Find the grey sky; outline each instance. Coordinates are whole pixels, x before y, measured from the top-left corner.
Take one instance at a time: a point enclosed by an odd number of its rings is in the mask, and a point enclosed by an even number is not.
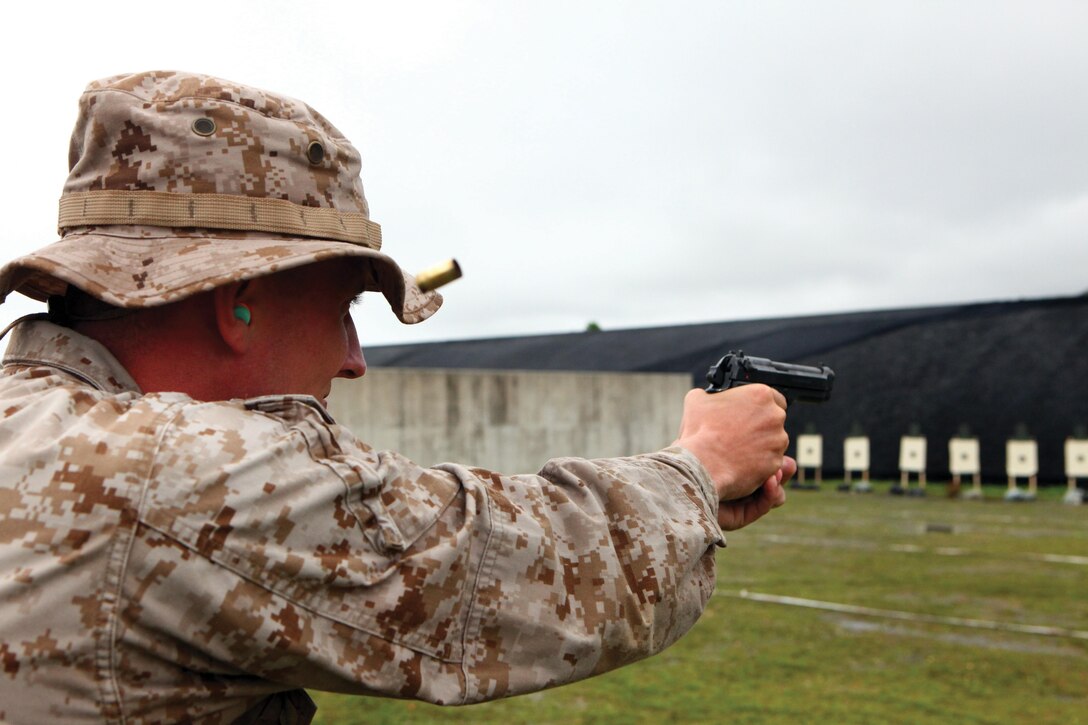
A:
[[[357,318],[363,344],[581,330],[591,320],[609,328],[1071,294],[1088,291],[1088,95],[1088,4],[1077,2],[682,2],[491,2],[218,3],[213,14],[144,7],[132,18],[76,3],[24,5],[0,31],[0,58],[9,70],[7,108],[0,121],[7,142],[0,198],[6,222],[0,241],[5,260],[52,241],[76,99],[87,80],[122,72],[165,67],[199,71],[295,95],[321,111],[361,149],[371,214],[383,227],[386,250],[411,270],[456,255],[467,276],[447,289],[447,308],[419,327],[401,327],[378,297],[366,301]],[[3,322],[41,306],[14,295],[0,309]]]

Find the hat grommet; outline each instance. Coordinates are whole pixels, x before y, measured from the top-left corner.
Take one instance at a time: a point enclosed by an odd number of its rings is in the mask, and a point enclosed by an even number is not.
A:
[[[214,120],[208,117],[201,117],[194,120],[191,126],[192,131],[198,135],[206,137],[213,135],[216,130],[216,124]]]
[[[318,141],[312,141],[307,147],[306,152],[306,156],[310,164],[314,166],[320,165],[324,161],[326,153],[323,145]]]

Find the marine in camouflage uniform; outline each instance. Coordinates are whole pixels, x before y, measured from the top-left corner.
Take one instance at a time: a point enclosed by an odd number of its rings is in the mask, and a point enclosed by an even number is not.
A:
[[[79,321],[136,315],[279,273],[336,262],[359,272],[358,288],[382,292],[402,322],[417,323],[437,311],[441,296],[421,290],[381,249],[380,227],[369,219],[355,148],[319,114],[298,101],[210,77],[155,71],[97,81],[82,95],[60,215],[62,240],[0,269],[0,296],[15,291],[50,302],[50,313],[16,323],[5,357],[0,394],[0,720],[14,722],[307,722],[314,708],[302,688],[417,698],[444,704],[470,703],[550,687],[602,672],[660,651],[690,628],[713,592],[722,490],[699,457],[686,447],[610,460],[553,459],[535,476],[507,476],[451,463],[425,469],[394,453],[375,451],[334,422],[319,399],[328,391],[287,390],[218,401],[183,390],[145,390],[111,347],[77,330]],[[782,502],[765,492],[757,516]]]

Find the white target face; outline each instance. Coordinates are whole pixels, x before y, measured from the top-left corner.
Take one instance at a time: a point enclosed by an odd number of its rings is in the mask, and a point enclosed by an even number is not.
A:
[[[1006,461],[1007,475],[1017,477],[1028,477],[1037,475],[1038,471],[1037,443],[1033,440],[1008,440],[1006,448]]]
[[[980,473],[980,451],[978,439],[954,438],[949,441],[949,463],[951,473],[959,475],[976,475]]]
[[[914,473],[923,473],[926,469],[926,438],[917,436],[903,436],[901,440],[899,465],[900,471]]]
[[[811,468],[817,468],[822,466],[822,436],[815,434],[804,434],[797,437],[796,449],[797,453],[797,462],[800,467]]]
[[[1077,478],[1088,477],[1088,440],[1071,439],[1067,439],[1065,443],[1065,466],[1067,476]]]
[[[856,472],[867,471],[870,466],[870,458],[869,441],[868,437],[862,436],[855,436],[844,439],[844,466],[846,471]]]

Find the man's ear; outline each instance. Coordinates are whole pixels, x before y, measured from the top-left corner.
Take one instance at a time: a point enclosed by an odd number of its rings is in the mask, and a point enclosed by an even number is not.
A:
[[[218,332],[224,343],[236,354],[243,354],[249,349],[252,338],[251,334],[252,314],[250,307],[249,282],[244,281],[215,288],[213,292],[213,301]]]

